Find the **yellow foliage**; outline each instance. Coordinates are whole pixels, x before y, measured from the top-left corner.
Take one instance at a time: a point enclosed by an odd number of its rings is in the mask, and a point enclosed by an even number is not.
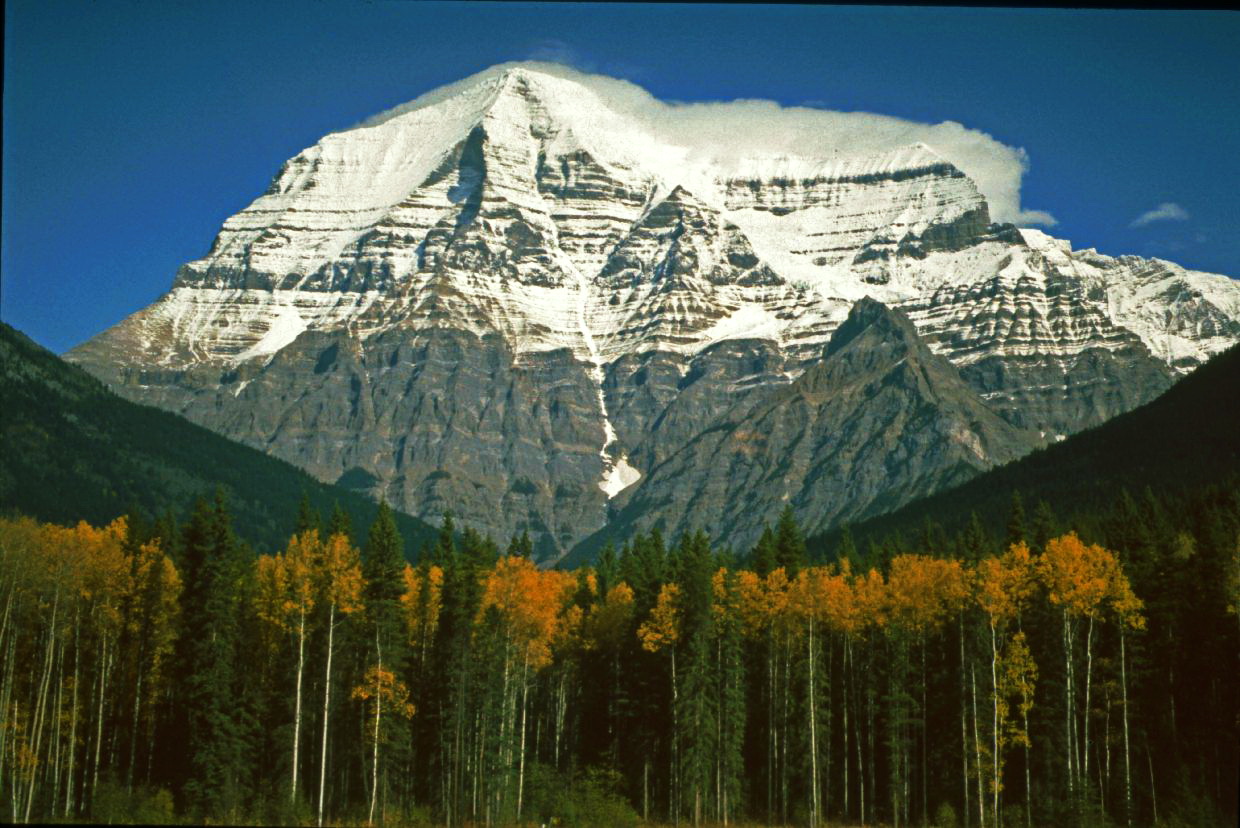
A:
[[[673,646],[679,639],[679,603],[680,587],[672,582],[662,585],[655,605],[648,619],[639,628],[637,633],[643,648],[650,652],[656,652],[668,646]]]
[[[323,548],[319,576],[323,600],[345,614],[350,614],[360,611],[363,607],[362,597],[364,584],[361,567],[360,553],[343,534],[336,534],[329,538]]]
[[[438,624],[442,601],[442,589],[444,573],[441,567],[433,565],[422,571],[406,563],[403,574],[405,585],[405,591],[400,598],[406,617],[411,644],[416,648],[428,646],[434,637]]]
[[[1049,541],[1037,567],[1037,571],[1048,591],[1048,599],[1071,615],[1097,619],[1108,605],[1122,623],[1134,629],[1144,628],[1144,619],[1140,613],[1144,603],[1133,593],[1115,553],[1098,545],[1085,545],[1073,532]]]
[[[1026,544],[1022,542],[1012,545],[1003,556],[984,559],[978,563],[974,571],[975,597],[980,607],[997,624],[1005,623],[1015,618],[1032,595],[1036,587],[1036,568]]]
[[[493,608],[498,612],[508,631],[511,640],[531,666],[539,668],[550,664],[554,639],[579,626],[580,615],[560,619],[572,596],[575,580],[571,574],[556,570],[539,570],[530,559],[518,556],[505,556],[485,578],[480,613]]]
[[[888,609],[893,622],[915,633],[921,633],[938,627],[963,605],[969,594],[967,578],[959,562],[918,555],[900,555],[893,559],[887,584]]]
[[[351,697],[366,702],[370,701],[371,719],[381,711],[387,711],[407,719],[412,717],[417,710],[409,700],[409,692],[407,686],[397,678],[394,672],[373,664],[367,670],[361,683],[352,690]]]

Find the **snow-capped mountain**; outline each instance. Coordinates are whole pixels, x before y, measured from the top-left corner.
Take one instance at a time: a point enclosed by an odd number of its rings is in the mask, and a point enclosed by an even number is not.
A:
[[[309,469],[319,477],[370,490],[415,515],[435,519],[445,510],[500,538],[528,527],[548,558],[558,556],[604,523],[665,462],[743,401],[765,399],[819,362],[830,338],[859,300],[869,297],[906,314],[932,352],[950,361],[970,389],[1011,426],[1002,456],[965,452],[979,469],[1056,437],[1093,425],[1158,394],[1175,378],[1240,338],[1240,285],[1224,276],[1188,271],[1168,262],[1079,251],[1040,232],[992,222],[987,200],[961,168],[924,143],[811,157],[778,152],[723,160],[671,139],[571,72],[521,64],[490,70],[321,141],[287,161],[264,194],[225,223],[206,257],[183,265],[166,296],[67,354],[131,398],[159,405]],[[869,508],[835,480],[829,514],[848,519]],[[823,509],[819,492],[782,494],[799,509]],[[728,525],[745,538],[770,514]],[[924,492],[905,485],[901,500]],[[659,504],[645,498],[654,522]]]

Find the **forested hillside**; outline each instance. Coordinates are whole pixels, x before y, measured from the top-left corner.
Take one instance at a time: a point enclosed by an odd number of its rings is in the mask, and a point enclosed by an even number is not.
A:
[[[928,524],[952,531],[963,529],[975,514],[989,531],[1002,531],[1014,496],[1032,510],[1042,501],[1065,518],[1087,523],[1112,504],[1119,493],[1125,490],[1138,498],[1148,487],[1157,493],[1184,492],[1205,484],[1240,483],[1240,419],[1240,349],[1238,345],[1216,356],[1152,402],[1017,461],[985,473],[957,487],[914,502],[891,513],[859,523],[850,530],[856,541],[925,532]],[[841,529],[809,540],[813,557],[831,558],[841,539]]]
[[[48,521],[104,523],[133,509],[155,517],[170,509],[177,519],[184,519],[195,495],[209,494],[218,486],[226,491],[240,537],[262,551],[279,550],[292,530],[297,504],[304,494],[318,510],[327,511],[337,502],[359,526],[374,520],[378,504],[355,492],[322,483],[289,464],[224,438],[175,415],[119,398],[86,372],[63,361],[8,325],[0,324],[0,513],[14,511]],[[436,530],[417,519],[399,513],[394,518],[411,544],[434,538]]]
[[[722,553],[701,533],[666,542],[657,532],[603,553],[595,566],[570,572],[535,568],[528,538],[514,536],[504,550],[467,528],[458,536],[449,522],[415,567],[386,506],[361,538],[338,510],[327,523],[304,507],[282,552],[253,559],[237,543],[225,502],[200,501],[186,523],[61,527],[24,519],[0,521],[0,812],[13,821],[82,819],[298,824],[566,824],[702,823],[961,825],[1235,825],[1238,758],[1236,671],[1240,601],[1240,496],[1235,488],[1205,487],[1177,497],[1124,498],[1097,513],[1079,536],[1045,507],[1028,519],[1016,509],[1003,537],[992,537],[976,522],[954,537],[939,531],[891,545],[841,546],[839,564],[811,566],[791,511],[741,559]]]

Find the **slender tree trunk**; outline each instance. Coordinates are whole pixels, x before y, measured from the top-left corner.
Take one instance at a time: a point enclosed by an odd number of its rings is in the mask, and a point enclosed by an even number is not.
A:
[[[1031,777],[1031,767],[1030,734],[1027,708],[1021,711],[1026,742],[1024,747],[1025,761],[1025,796],[1026,828],[1031,828],[1032,824],[1031,813],[1032,794]],[[1028,698],[1023,701],[1028,705]]]
[[[1154,824],[1158,824],[1158,818],[1155,777],[1152,762],[1152,754],[1149,746],[1148,735],[1146,739],[1147,759],[1147,764],[1150,780],[1150,785],[1151,801],[1153,813],[1153,820]]]
[[[963,803],[962,811],[965,828],[969,828],[969,824],[971,817],[970,796],[968,774],[968,757],[969,753],[968,740],[967,694],[965,676],[966,666],[963,619],[963,613],[959,613],[958,618],[958,625],[960,653],[960,720],[962,740],[961,744]]]
[[[91,788],[91,803],[93,804],[97,791],[101,754],[104,712],[106,697],[106,690],[110,661],[106,637],[101,644],[101,659],[98,704],[97,709],[97,725],[94,749],[94,764]]]
[[[521,732],[520,739],[518,784],[517,793],[517,819],[520,820],[523,806],[523,792],[526,750],[527,711],[528,705],[528,655],[523,659],[522,684]]]
[[[844,642],[843,666],[844,694],[842,710],[843,748],[843,806],[845,818],[849,817],[849,786],[848,771],[850,762],[849,749],[849,730],[848,713],[850,698],[850,684],[851,680],[849,671],[850,651],[850,639],[846,636]]]
[[[928,732],[927,687],[926,656],[926,646],[924,630],[920,635],[921,677],[920,738],[921,752],[921,822],[924,826],[929,820],[928,805]]]
[[[1092,634],[1095,620],[1091,617],[1087,628],[1086,647],[1086,680],[1084,714],[1084,754],[1082,770],[1082,779],[1089,779],[1090,746],[1091,691],[1092,669]]]
[[[993,699],[992,738],[992,767],[993,771],[992,780],[992,792],[993,796],[992,815],[996,826],[1000,825],[1000,789],[999,698],[1000,690],[997,680],[998,647],[994,622],[991,619],[990,626],[991,647],[992,651],[991,671]]]
[[[811,616],[809,627],[808,646],[810,735],[811,751],[811,826],[816,826],[820,818],[819,788],[817,750],[817,724],[816,713],[814,633],[815,629],[814,620]]]
[[[1125,825],[1131,825],[1132,819],[1132,794],[1129,731],[1129,718],[1126,673],[1126,656],[1125,633],[1121,626],[1120,634],[1122,707],[1123,715],[1124,758],[1125,780]]]
[[[373,756],[372,761],[373,773],[368,822],[373,825],[373,818],[377,800],[379,773],[379,744],[382,704],[380,678],[382,671],[382,658],[378,633],[376,628],[376,651],[377,659],[375,705],[375,723],[373,741]]]
[[[775,821],[775,752],[776,746],[775,723],[775,644],[774,627],[770,627],[766,633],[766,823],[770,824]]]
[[[649,809],[648,782],[650,763],[648,754],[643,764],[643,822],[649,822]]]
[[[320,772],[317,823],[320,828],[323,824],[324,814],[324,799],[327,762],[328,731],[331,677],[331,667],[333,651],[334,625],[334,602],[329,606],[328,641],[324,688]]]
[[[40,752],[47,699],[51,678],[58,607],[59,590],[57,590],[54,600],[50,628],[48,634],[44,669],[40,684],[32,725],[33,746],[32,755],[37,763]],[[38,778],[37,768],[32,770],[26,798],[25,821],[30,821],[35,789]]]
[[[782,753],[780,763],[781,801],[781,821],[788,822],[788,788],[789,776],[788,747],[789,741],[787,729],[790,716],[789,709],[791,681],[791,654],[792,650],[790,638],[785,638],[784,647],[784,678],[782,685],[783,710],[781,716],[781,728],[783,732],[781,741]]]
[[[866,769],[863,753],[863,714],[861,693],[862,688],[857,686],[856,691],[855,730],[855,741],[857,760],[857,770],[859,789],[859,814],[861,822],[865,824],[866,812]],[[868,674],[862,670],[862,681],[868,683]]]
[[[75,781],[74,776],[76,751],[76,738],[78,718],[78,692],[80,655],[79,634],[79,612],[75,609],[74,630],[74,663],[73,692],[71,704],[71,722],[69,743],[68,778],[65,793],[65,802],[62,816],[67,817],[74,808],[74,797]]]
[[[136,762],[136,750],[139,734],[139,727],[141,696],[143,673],[141,665],[142,658],[140,654],[135,688],[134,701],[131,723],[130,746],[127,776],[127,791],[132,794],[133,779]]]
[[[7,654],[4,662],[5,666],[2,697],[0,697],[0,721],[7,725],[16,726],[16,712],[11,720],[7,718],[14,680],[17,635],[15,631],[7,640]],[[5,750],[9,745],[8,736],[11,726],[0,727],[0,790],[3,790],[3,774],[5,767]],[[10,780],[11,785],[17,776],[15,765]]]
[[[978,802],[979,814],[979,828],[985,828],[986,823],[985,800],[986,799],[983,784],[982,763],[980,749],[981,745],[978,727],[976,681],[975,671],[972,664],[970,666],[971,700],[972,706],[973,734],[975,757],[975,767],[977,771]]]
[[[1075,778],[1073,764],[1073,760],[1076,750],[1074,742],[1074,728],[1072,660],[1072,640],[1070,618],[1065,608],[1064,615],[1063,637],[1065,660],[1065,743],[1067,754],[1066,761],[1069,799],[1073,799],[1075,791]]]
[[[299,613],[298,646],[298,662],[296,680],[294,733],[293,737],[292,764],[291,801],[295,803],[297,796],[299,760],[299,745],[302,699],[302,683],[304,663],[305,628],[305,611],[304,606]]]

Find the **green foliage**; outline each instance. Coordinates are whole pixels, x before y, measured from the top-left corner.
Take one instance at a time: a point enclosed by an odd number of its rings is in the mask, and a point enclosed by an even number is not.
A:
[[[167,789],[138,787],[131,792],[122,784],[108,778],[100,781],[91,810],[91,820],[98,824],[170,825],[177,821],[173,796]]]
[[[629,804],[624,794],[623,776],[615,770],[592,767],[576,777],[571,777],[540,764],[531,769],[530,788],[530,815],[544,825],[575,826],[581,828],[602,828],[636,826],[640,821],[639,816]]]
[[[955,828],[958,825],[956,812],[952,805],[945,801],[940,803],[935,812],[933,824],[936,828]]]

